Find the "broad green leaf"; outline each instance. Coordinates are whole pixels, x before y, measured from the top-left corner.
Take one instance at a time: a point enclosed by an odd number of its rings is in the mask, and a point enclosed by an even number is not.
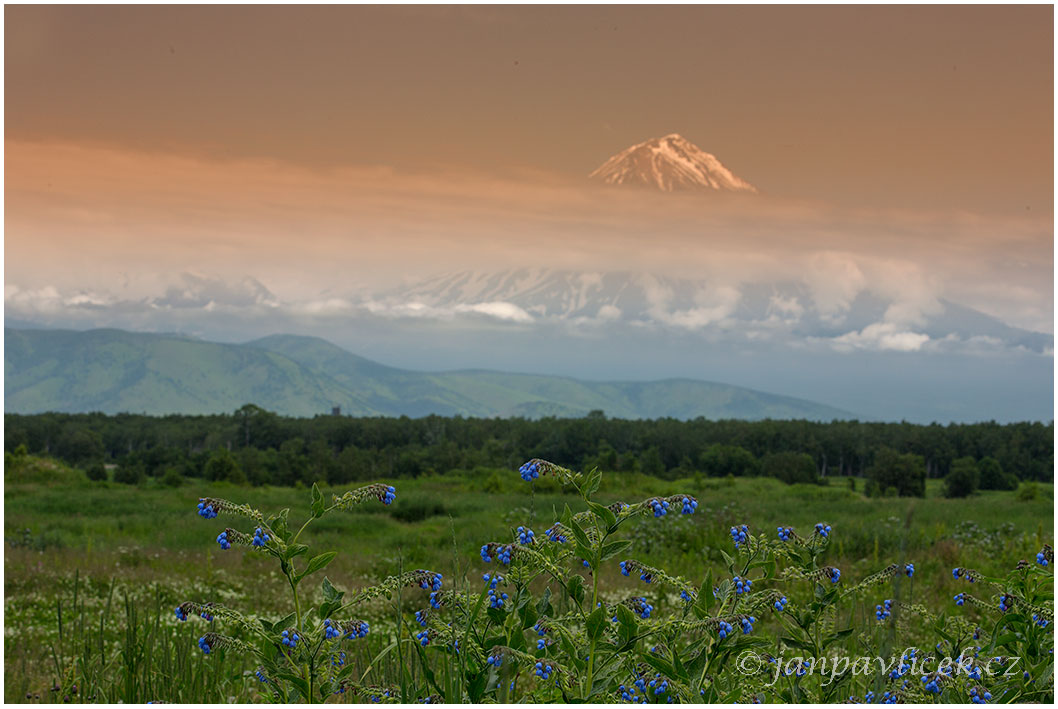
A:
[[[586,620],[585,625],[588,637],[593,640],[598,639],[602,634],[608,621],[606,608],[601,606],[591,613]]]
[[[314,481],[311,491],[312,500],[311,507],[313,517],[318,518],[323,515],[325,507],[322,493],[319,489],[318,485]]]

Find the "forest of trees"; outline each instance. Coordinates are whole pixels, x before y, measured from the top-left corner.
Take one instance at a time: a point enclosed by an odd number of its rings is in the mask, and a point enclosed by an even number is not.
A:
[[[253,484],[289,485],[325,480],[333,484],[488,468],[515,468],[529,458],[538,457],[580,470],[594,466],[613,471],[639,471],[667,479],[691,475],[726,476],[769,475],[788,482],[824,482],[838,475],[868,477],[868,493],[922,495],[926,478],[955,477],[986,489],[1012,489],[1021,480],[1053,480],[1053,423],[917,425],[908,423],[706,420],[611,420],[600,411],[578,419],[517,419],[438,417],[411,418],[320,416],[311,419],[283,417],[249,404],[229,415],[153,417],[141,415],[67,414],[5,415],[5,450],[11,452],[21,446],[30,453],[50,455],[82,468],[98,479],[105,464],[116,465],[115,480],[134,483],[147,477],[198,477]]]

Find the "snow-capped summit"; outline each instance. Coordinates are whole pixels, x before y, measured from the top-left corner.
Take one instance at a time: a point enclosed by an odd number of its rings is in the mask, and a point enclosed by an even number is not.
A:
[[[633,146],[612,157],[590,174],[590,178],[602,180],[605,184],[651,186],[664,191],[707,189],[719,191],[757,193],[757,188],[736,176],[713,155],[704,151],[678,134],[673,133],[660,138],[656,138]]]

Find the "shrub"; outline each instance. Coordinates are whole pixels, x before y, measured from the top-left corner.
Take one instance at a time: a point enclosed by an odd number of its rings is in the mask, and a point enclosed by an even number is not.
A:
[[[175,488],[180,487],[184,482],[184,478],[180,473],[178,469],[174,467],[169,467],[165,473],[161,480],[161,484],[166,487]]]
[[[876,455],[873,463],[866,472],[868,479],[868,493],[876,496],[891,487],[896,489],[898,496],[925,497],[926,464],[922,456],[911,454],[900,454],[889,448],[882,448]]]
[[[105,466],[101,461],[96,461],[88,466],[85,472],[89,480],[98,482],[108,480],[108,475]]]
[[[945,479],[945,496],[949,498],[957,498],[966,497],[976,492],[978,485],[979,472],[975,462],[972,457],[964,457],[953,462],[949,473]]]
[[[730,445],[714,444],[700,456],[700,466],[709,476],[720,477],[729,475],[740,476],[754,476],[760,474],[760,462],[751,452],[739,446]]]
[[[999,462],[991,457],[985,457],[978,464],[979,476],[979,489],[986,490],[1017,490],[1018,482],[1016,476],[1004,472]]]
[[[1025,502],[1035,500],[1039,495],[1039,489],[1035,482],[1029,482],[1021,485],[1017,492],[1017,500]]]
[[[142,462],[137,459],[126,459],[119,464],[114,472],[114,481],[118,483],[133,485],[140,484],[146,478]]]
[[[237,484],[243,484],[247,482],[245,474],[232,454],[225,448],[218,448],[213,452],[205,466],[205,474],[208,479],[215,481],[226,481]]]
[[[764,476],[774,477],[788,484],[801,483],[820,483],[820,478],[814,460],[810,455],[802,453],[785,452],[766,455],[761,463],[761,469]]]

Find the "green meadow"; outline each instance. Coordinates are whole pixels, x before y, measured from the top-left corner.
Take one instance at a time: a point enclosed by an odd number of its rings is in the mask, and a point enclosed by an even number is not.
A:
[[[214,539],[228,525],[241,530],[239,518],[203,519],[194,513],[199,497],[224,498],[271,513],[289,507],[292,522],[309,515],[310,493],[305,488],[245,487],[191,480],[177,487],[163,487],[154,479],[140,486],[88,481],[82,472],[49,459],[29,456],[5,470],[5,696],[28,701],[256,701],[265,699],[251,681],[253,667],[204,658],[195,647],[200,628],[176,622],[172,609],[182,601],[211,599],[259,616],[286,614],[287,592],[275,564],[241,546],[223,552]],[[841,569],[844,578],[862,578],[892,562],[916,564],[913,601],[940,610],[962,589],[949,570],[964,565],[987,575],[1003,575],[1022,559],[1032,560],[1043,544],[1053,544],[1053,486],[1023,483],[1018,491],[986,491],[962,500],[942,498],[941,481],[929,480],[926,498],[866,498],[862,479],[835,478],[826,485],[786,485],[771,478],[689,478],[667,481],[636,473],[606,473],[596,499],[604,504],[678,494],[693,494],[699,502],[698,514],[665,519],[638,517],[629,526],[630,555],[698,583],[709,570],[719,574],[732,544],[729,528],[742,524],[773,537],[779,524],[809,533],[816,522],[830,523],[837,533],[824,561]],[[524,525],[543,531],[569,506],[576,513],[585,503],[547,478],[528,486],[514,470],[480,470],[394,481],[398,497],[392,505],[370,504],[317,521],[303,540],[314,548],[339,552],[325,574],[337,588],[355,590],[406,569],[440,570],[457,585],[476,582],[488,568],[477,553],[484,542],[510,540],[513,528]],[[393,607],[382,601],[370,607],[372,636],[357,648],[368,677],[386,674],[391,658],[369,661],[393,623]],[[615,562],[601,573],[608,588],[635,587],[634,579],[622,578]],[[345,489],[322,488],[326,500]],[[416,610],[415,600],[405,600],[407,612]]]

